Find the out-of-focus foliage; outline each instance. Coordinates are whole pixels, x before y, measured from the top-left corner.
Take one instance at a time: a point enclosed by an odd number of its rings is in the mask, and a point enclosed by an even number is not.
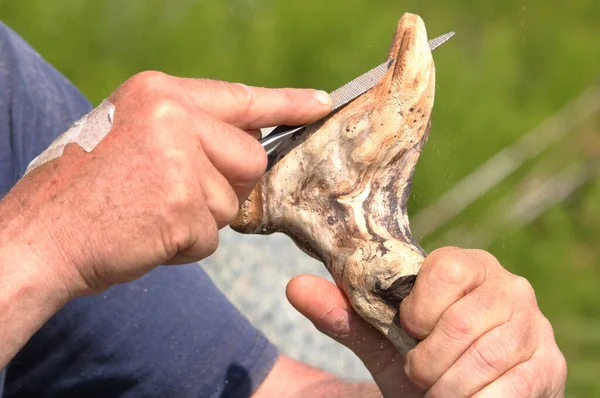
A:
[[[331,90],[382,61],[396,24],[404,11],[421,14],[432,37],[455,29],[457,36],[434,53],[437,69],[437,92],[430,141],[417,168],[410,210],[412,215],[432,203],[459,180],[560,109],[587,88],[600,82],[600,2],[592,0],[553,1],[541,0],[508,0],[501,2],[462,0],[441,2],[374,0],[283,1],[271,0],[59,0],[0,0],[0,17],[22,35],[50,62],[66,75],[96,104],[135,72],[154,68],[175,75],[213,78],[264,86],[316,87]],[[528,174],[550,176],[572,165],[593,169],[600,154],[599,119],[598,115],[577,123],[567,136],[525,165],[454,219],[445,228],[460,227],[472,234],[492,236],[488,247],[508,269],[530,278],[538,294],[539,304],[552,323],[570,366],[568,397],[600,397],[600,181],[595,173],[561,202],[519,226],[498,228],[484,222],[486,212],[501,198],[510,193],[519,198],[520,181]],[[438,233],[424,239],[425,246],[434,242],[453,244],[453,236]],[[503,209],[501,205],[492,215],[502,218]]]

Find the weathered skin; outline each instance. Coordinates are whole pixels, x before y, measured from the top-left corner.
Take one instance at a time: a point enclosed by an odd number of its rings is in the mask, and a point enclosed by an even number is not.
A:
[[[263,178],[243,205],[232,227],[239,232],[265,234],[280,232],[287,234],[307,253],[323,262],[337,283],[343,290],[358,314],[387,336],[403,354],[416,344],[400,327],[397,317],[399,304],[410,290],[426,253],[412,240],[407,213],[407,205],[413,172],[428,135],[434,98],[435,70],[423,21],[417,15],[405,14],[400,21],[388,57],[397,60],[380,84],[319,124],[311,125],[305,133],[282,146],[274,156],[279,161]]]

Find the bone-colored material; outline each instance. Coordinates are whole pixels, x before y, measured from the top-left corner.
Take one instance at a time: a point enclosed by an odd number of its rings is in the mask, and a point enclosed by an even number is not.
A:
[[[75,143],[82,147],[86,152],[91,152],[112,129],[115,107],[109,100],[104,100],[100,105],[89,113],[83,116],[80,120],[76,122],[64,133],[60,136],[43,152],[38,156],[29,164],[25,174],[49,161],[60,157],[63,153],[66,146],[71,143]]]
[[[405,14],[400,21],[388,57],[397,60],[380,84],[319,124],[311,126],[301,135],[283,144],[273,154],[271,160],[280,160],[263,178],[243,205],[232,227],[239,232],[265,234],[280,232],[287,234],[307,253],[323,262],[360,316],[387,336],[404,355],[416,342],[399,327],[398,306],[411,289],[426,253],[412,240],[407,213],[407,205],[413,172],[428,135],[434,98],[435,71],[423,21],[417,15]]]

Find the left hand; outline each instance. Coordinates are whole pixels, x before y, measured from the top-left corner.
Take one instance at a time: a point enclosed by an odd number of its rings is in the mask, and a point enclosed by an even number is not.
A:
[[[493,256],[483,251],[445,248],[431,253],[425,260],[412,291],[400,306],[400,317],[403,329],[421,341],[404,359],[389,341],[354,312],[344,295],[335,285],[319,277],[307,275],[296,277],[288,284],[287,293],[289,301],[321,331],[352,350],[365,364],[385,397],[563,397],[566,378],[566,362],[555,342],[551,325],[538,308],[533,289],[527,280],[506,271]]]

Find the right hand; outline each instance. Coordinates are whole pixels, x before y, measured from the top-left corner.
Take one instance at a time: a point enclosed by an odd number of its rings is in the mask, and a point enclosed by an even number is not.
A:
[[[311,122],[326,115],[332,106],[326,94],[320,102],[315,90],[257,88],[217,81],[176,78],[157,72],[143,72],[126,81],[109,99],[116,107],[113,127],[109,134],[89,153],[76,144],[69,144],[61,157],[44,164],[27,174],[2,201],[2,214],[16,215],[3,223],[2,243],[8,241],[23,252],[35,253],[38,266],[65,282],[73,295],[92,294],[115,284],[133,280],[161,264],[189,263],[209,256],[217,249],[219,229],[229,224],[236,214],[241,201],[245,200],[264,172],[267,160],[264,148],[251,136],[258,128],[282,124],[297,125]]]
[[[510,273],[489,253],[479,250],[468,250],[449,247],[436,250],[428,255],[424,262],[411,292],[399,307],[399,316],[403,329],[420,341],[404,359],[390,341],[356,314],[342,291],[330,282],[317,276],[305,275],[294,278],[288,285],[287,296],[293,306],[314,323],[317,328],[356,353],[372,374],[384,397],[529,397],[552,398],[563,397],[567,373],[566,362],[556,343],[551,325],[541,312],[537,304],[533,288],[526,279]]]

